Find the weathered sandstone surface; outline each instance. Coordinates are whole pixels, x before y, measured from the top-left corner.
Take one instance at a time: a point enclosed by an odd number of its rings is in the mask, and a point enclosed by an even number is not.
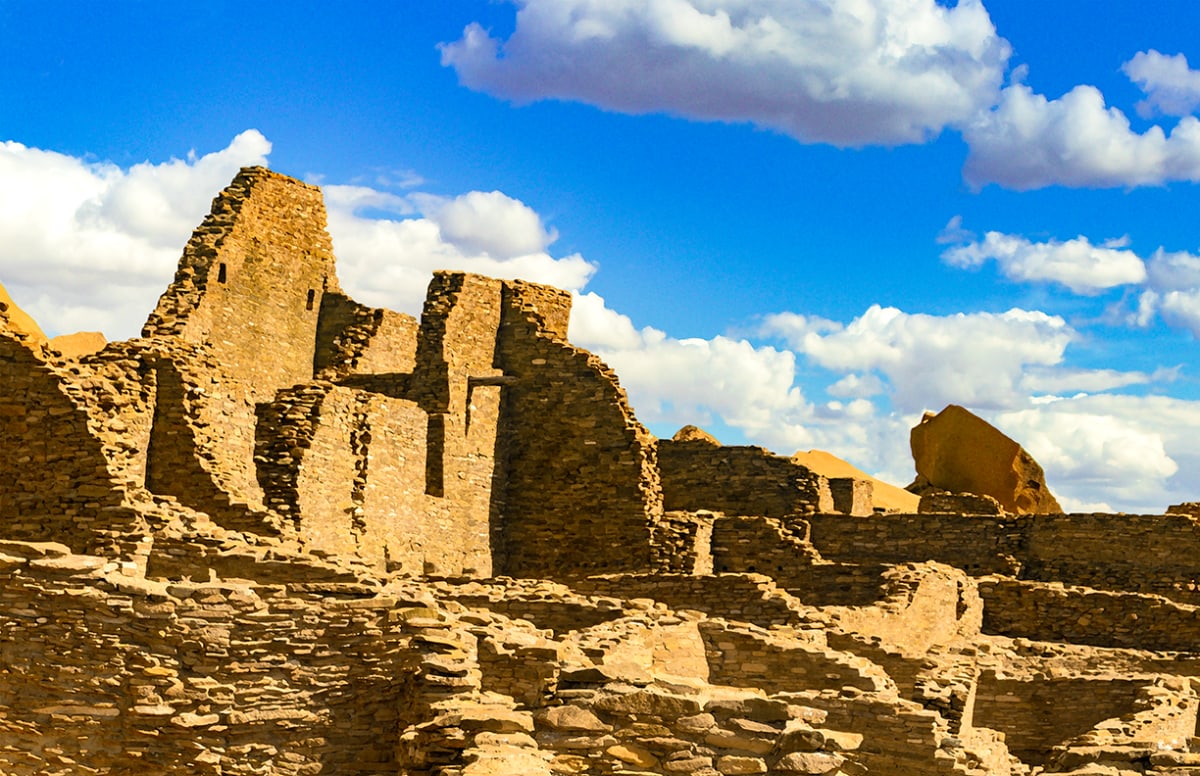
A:
[[[1004,510],[1020,514],[1062,512],[1061,508],[1047,486],[1042,468],[1019,444],[982,419],[960,406],[950,405],[935,415],[928,413],[911,432],[910,441],[918,478],[908,489],[921,494],[931,490],[965,493],[994,498]]]
[[[902,512],[877,512],[871,482],[846,471],[827,474],[755,446],[723,446],[698,430],[658,440],[638,422],[612,370],[567,340],[570,295],[549,287],[451,272],[434,274],[421,320],[357,303],[340,290],[320,190],[258,167],[237,176],[185,247],[176,275],[138,338],[75,356],[54,348],[0,304],[0,773],[11,774],[396,774],[848,775],[1200,774],[1196,682],[1200,675],[1200,515],[1182,505],[1165,516],[1027,513],[981,496],[940,498]]]

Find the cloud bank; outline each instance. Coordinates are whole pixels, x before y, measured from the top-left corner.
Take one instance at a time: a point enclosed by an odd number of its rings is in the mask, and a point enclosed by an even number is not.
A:
[[[1121,69],[1147,96],[1135,106],[1141,116],[1183,116],[1169,131],[1158,124],[1138,133],[1122,110],[1108,105],[1097,87],[1082,83],[1053,100],[1025,85],[1026,67],[1008,73],[1011,44],[999,36],[981,0],[962,0],[952,7],[930,0],[513,0],[518,7],[514,32],[502,40],[473,22],[458,40],[440,45],[443,65],[454,68],[463,86],[521,103],[544,99],[575,100],[626,114],[663,113],[703,121],[745,122],[804,141],[849,146],[925,143],[947,128],[961,132],[969,150],[962,175],[973,188],[994,184],[1022,191],[1050,186],[1131,187],[1200,180],[1200,123],[1191,114],[1200,104],[1200,72],[1191,70],[1184,55],[1167,56],[1153,50],[1136,53]]]
[[[964,0],[951,9],[929,0],[519,0],[516,30],[506,41],[494,38],[478,24],[468,26],[459,40],[442,46],[442,63],[455,69],[463,85],[519,102],[550,98],[577,100],[624,113],[662,112],[702,120],[748,122],[807,141],[846,146],[924,142],[947,126],[959,124],[994,102],[1010,51],[979,0]]]

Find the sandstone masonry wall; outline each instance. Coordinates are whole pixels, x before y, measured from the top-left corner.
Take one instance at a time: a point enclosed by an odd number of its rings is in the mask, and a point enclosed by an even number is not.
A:
[[[912,515],[892,514],[861,518],[823,514],[809,516],[809,540],[824,559],[847,563],[895,563],[930,560],[958,567],[973,575],[1000,574],[1028,579],[1168,596],[1183,603],[1200,603],[1200,518],[1177,514],[1140,516],[1119,514],[972,515],[932,513]]]
[[[663,511],[652,435],[636,420],[614,373],[595,356],[568,344],[564,338],[571,297],[563,291],[516,280],[505,284],[498,352],[505,374],[516,379],[505,389],[501,443],[508,460],[503,532],[504,574],[555,578],[645,570],[652,566],[651,535]]]
[[[779,518],[816,512],[832,512],[834,508],[828,480],[785,457],[775,455],[763,448],[746,446],[716,446],[705,440],[660,440],[658,444],[658,461],[661,478],[664,508],[668,510],[709,510],[734,515],[753,515]]]
[[[367,374],[411,373],[415,367],[418,327],[418,321],[411,316],[379,308],[371,308],[354,301],[343,293],[328,291],[322,296],[315,347],[313,373],[317,378],[336,381],[350,375]]]
[[[36,541],[63,541],[81,552],[95,540],[98,532],[134,527],[137,517],[125,509],[125,482],[112,467],[87,408],[86,388],[77,386],[71,376],[50,362],[40,346],[32,347],[6,331],[0,331],[0,379],[6,388],[0,395],[0,437],[4,442],[4,454],[0,456],[0,513],[5,537]]]
[[[1006,678],[986,671],[980,678],[974,704],[973,725],[995,729],[1004,733],[1010,751],[1025,762],[1041,765],[1049,756],[1053,746],[1089,730],[1102,720],[1130,715],[1136,711],[1136,702],[1141,688],[1149,683],[1148,679],[1120,679],[1109,677],[1104,679],[1044,677],[1035,682],[1022,678]]]
[[[409,650],[403,619],[391,617],[397,599],[343,599],[249,584],[159,584],[122,576],[100,557],[56,554],[42,555],[8,545],[4,549],[32,555],[0,557],[0,603],[7,615],[0,626],[0,707],[5,709],[0,767],[7,774],[96,773],[233,774],[394,771],[397,740],[415,696],[411,684],[418,661]]]

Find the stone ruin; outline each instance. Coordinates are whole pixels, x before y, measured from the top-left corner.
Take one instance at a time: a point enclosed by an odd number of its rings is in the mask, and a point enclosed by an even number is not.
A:
[[[0,772],[7,774],[432,774],[816,775],[1200,774],[1196,679],[1200,671],[1200,506],[1185,503],[1167,515],[1016,513],[982,496],[937,494],[918,511],[875,510],[868,479],[826,476],[757,447],[726,447],[696,430],[657,440],[636,419],[612,370],[566,340],[570,295],[546,286],[444,271],[433,276],[421,319],[356,303],[339,289],[320,190],[258,167],[240,172],[186,245],[177,273],[137,340],[58,349],[6,299],[0,301]]]

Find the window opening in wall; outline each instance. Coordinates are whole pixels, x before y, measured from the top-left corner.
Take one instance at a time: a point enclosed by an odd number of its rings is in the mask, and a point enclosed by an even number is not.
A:
[[[307,293],[306,310],[310,311],[314,309],[315,295],[315,290],[309,289]]]
[[[220,263],[218,270],[218,282],[223,284],[226,283],[227,275],[227,269],[225,263]]]

